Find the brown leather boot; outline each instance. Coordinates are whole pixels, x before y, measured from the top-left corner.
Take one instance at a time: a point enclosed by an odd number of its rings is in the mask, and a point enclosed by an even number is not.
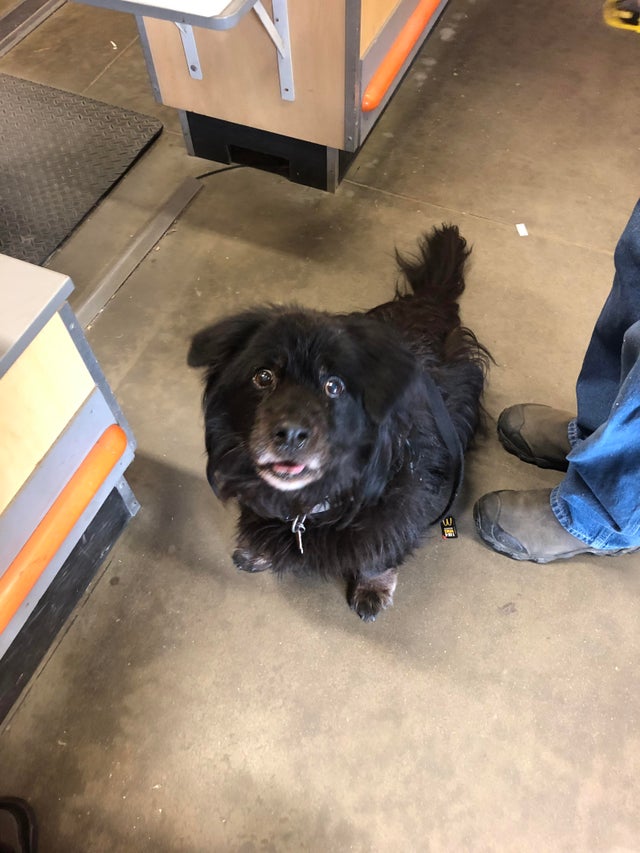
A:
[[[517,404],[504,410],[499,417],[497,428],[499,437],[506,450],[526,462],[544,468],[566,471],[568,466],[566,457],[572,448],[568,438],[568,423],[575,416],[570,412],[554,409],[546,405],[534,404]]]
[[[631,553],[640,549],[601,549],[593,548],[571,534],[558,522],[551,508],[550,499],[551,489],[537,489],[525,491],[503,490],[486,494],[474,505],[474,518],[479,535],[491,548],[514,559],[545,563],[585,554],[609,556]]]

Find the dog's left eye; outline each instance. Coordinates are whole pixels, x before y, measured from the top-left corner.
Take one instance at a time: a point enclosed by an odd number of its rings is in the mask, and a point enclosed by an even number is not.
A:
[[[343,380],[338,377],[329,377],[324,384],[324,390],[327,396],[331,398],[339,397],[346,389]]]
[[[264,368],[257,371],[254,375],[252,381],[255,386],[261,389],[265,389],[271,387],[275,384],[275,375],[271,370]]]

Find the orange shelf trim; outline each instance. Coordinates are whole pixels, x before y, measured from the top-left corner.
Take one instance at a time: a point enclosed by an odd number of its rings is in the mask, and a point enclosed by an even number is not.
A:
[[[440,4],[442,0],[421,0],[392,45],[373,76],[364,93],[362,101],[362,111],[370,112],[379,106],[385,95],[427,24]]]
[[[120,426],[113,424],[107,428],[87,455],[14,560],[0,579],[0,633],[5,629],[18,610],[105,480],[125,451],[127,444],[126,435]]]

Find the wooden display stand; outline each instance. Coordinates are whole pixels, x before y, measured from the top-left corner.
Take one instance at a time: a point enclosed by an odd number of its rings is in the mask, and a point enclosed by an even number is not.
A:
[[[6,714],[122,529],[139,507],[122,474],[133,458],[135,441],[66,299],[74,286],[68,277],[0,254],[0,496],[0,720]]]
[[[151,79],[158,101],[180,110],[188,149],[192,154],[221,162],[243,163],[286,173],[291,180],[333,191],[371,130],[445,6],[448,0],[270,0],[234,0],[222,12],[203,19],[203,3],[186,0],[85,0],[93,5],[132,11],[137,17]]]

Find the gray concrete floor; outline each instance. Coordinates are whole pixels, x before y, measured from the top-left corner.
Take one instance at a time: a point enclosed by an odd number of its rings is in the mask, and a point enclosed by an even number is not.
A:
[[[460,538],[445,542],[435,535],[401,571],[395,607],[366,626],[347,609],[342,589],[329,583],[237,574],[230,562],[235,510],[218,506],[205,481],[198,377],[184,365],[189,336],[207,321],[260,300],[290,300],[331,310],[366,308],[391,295],[394,281],[393,246],[410,249],[419,233],[442,221],[455,221],[474,248],[462,313],[496,358],[485,402],[493,417],[507,404],[528,399],[573,408],[575,379],[591,329],[611,283],[613,249],[638,195],[638,39],[603,25],[599,1],[451,0],[447,12],[335,196],[245,168],[203,179],[203,189],[112,300],[89,331],[90,341],[136,434],[140,448],[128,477],[142,507],[0,733],[0,788],[31,800],[41,820],[42,853],[275,851],[640,851],[639,559],[584,558],[544,567],[510,561],[486,549],[474,534],[470,507],[489,489],[551,486],[561,475],[527,466],[502,451],[493,430],[469,456],[465,491],[455,508]],[[175,113],[153,102],[134,23],[125,15],[68,4],[0,61],[0,70],[160,116],[166,128],[159,140],[50,263],[77,283],[76,303],[119,256],[129,238],[185,177],[207,171],[212,164],[186,156]],[[530,236],[519,237],[515,223],[526,223]]]

